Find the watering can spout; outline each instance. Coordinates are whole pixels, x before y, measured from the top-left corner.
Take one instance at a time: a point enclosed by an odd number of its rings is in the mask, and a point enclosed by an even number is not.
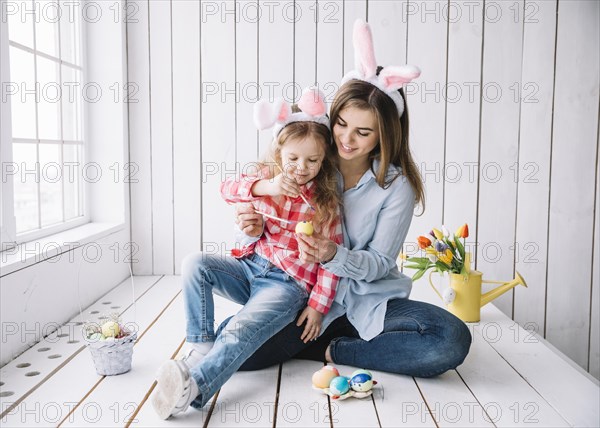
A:
[[[483,280],[482,283],[496,283],[501,285],[490,291],[486,293],[481,296],[481,307],[503,294],[507,291],[511,289],[520,284],[526,287],[528,286],[525,281],[518,271],[516,272],[516,276],[513,280],[508,282]]]

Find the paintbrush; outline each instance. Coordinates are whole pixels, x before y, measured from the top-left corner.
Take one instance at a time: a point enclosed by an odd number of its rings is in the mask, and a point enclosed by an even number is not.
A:
[[[294,222],[287,220],[268,214],[260,211],[259,211],[255,211],[256,214],[259,214],[269,218],[283,222],[289,224]]]

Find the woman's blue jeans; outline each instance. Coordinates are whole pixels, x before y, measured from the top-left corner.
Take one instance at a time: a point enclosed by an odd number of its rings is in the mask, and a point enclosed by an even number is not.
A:
[[[187,322],[186,337],[187,342],[214,342],[212,349],[197,366],[191,368],[191,375],[198,385],[200,394],[192,403],[192,407],[201,408],[259,347],[296,318],[298,312],[306,306],[308,297],[307,289],[267,260],[257,255],[242,259],[201,253],[195,253],[185,258],[182,265],[183,289]],[[223,323],[217,335],[214,332],[214,307],[213,292],[237,303],[244,305],[240,311]]]
[[[324,361],[325,351],[328,345],[334,363],[419,377],[431,377],[455,368],[463,362],[469,350],[471,342],[471,335],[465,323],[444,309],[427,303],[405,299],[395,299],[388,302],[383,332],[369,341],[362,340],[355,329],[345,316],[336,319],[317,340],[308,344],[303,343],[300,338],[303,327],[296,327],[295,322],[288,325],[265,343],[241,366],[239,370],[257,370],[295,358]]]

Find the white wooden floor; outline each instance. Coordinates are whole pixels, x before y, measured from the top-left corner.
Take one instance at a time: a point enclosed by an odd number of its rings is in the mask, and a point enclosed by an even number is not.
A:
[[[313,427],[484,426],[579,426],[600,427],[600,390],[596,381],[531,333],[522,329],[490,304],[482,311],[482,322],[469,325],[474,336],[471,351],[465,362],[456,370],[432,379],[420,379],[374,371],[374,377],[379,383],[372,397],[364,400],[350,399],[341,402],[331,401],[311,389],[310,377],[321,365],[315,362],[293,361],[263,371],[237,373],[203,411],[190,410],[178,418],[162,421],[156,417],[148,400],[154,386],[153,374],[162,362],[175,356],[183,342],[185,322],[179,276],[135,277],[137,302],[135,312],[131,300],[130,282],[126,280],[84,312],[85,319],[93,319],[111,310],[121,311],[123,321],[135,321],[139,327],[138,340],[134,348],[133,367],[129,373],[110,377],[96,376],[91,356],[81,341],[80,316],[0,370],[1,426],[129,426],[133,427],[192,426]],[[413,289],[412,298],[435,302],[426,282],[418,282]],[[236,310],[236,305],[218,299],[217,311],[218,322]],[[342,374],[349,374],[356,368],[337,366]]]

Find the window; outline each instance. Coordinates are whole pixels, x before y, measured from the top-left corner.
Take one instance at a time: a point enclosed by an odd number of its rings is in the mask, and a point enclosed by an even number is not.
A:
[[[23,242],[61,231],[87,222],[81,169],[85,156],[83,103],[81,99],[84,70],[82,56],[82,32],[80,3],[71,1],[41,0],[2,1],[8,27],[9,82],[2,79],[3,104],[8,101],[10,120],[3,115],[3,123],[11,122],[11,150],[3,151],[3,185],[7,185],[6,178],[12,179],[12,191],[3,192],[2,203],[4,241]],[[6,200],[12,193],[13,201]]]

